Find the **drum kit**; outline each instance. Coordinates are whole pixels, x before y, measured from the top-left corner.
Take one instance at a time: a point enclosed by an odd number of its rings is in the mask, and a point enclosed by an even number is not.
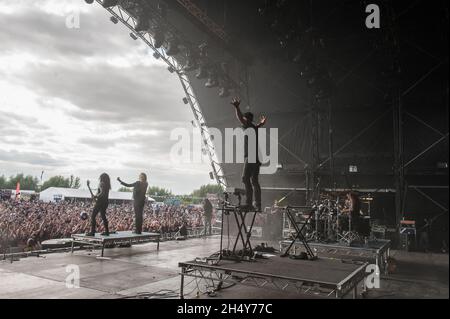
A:
[[[351,214],[343,212],[344,208],[341,198],[326,194],[320,196],[320,199],[315,201],[312,206],[314,212],[312,218],[308,220],[307,224],[304,230],[304,237],[310,242],[314,242],[339,243],[349,245],[356,242],[364,242],[368,239],[363,238],[357,231],[355,226],[356,222],[352,220]]]

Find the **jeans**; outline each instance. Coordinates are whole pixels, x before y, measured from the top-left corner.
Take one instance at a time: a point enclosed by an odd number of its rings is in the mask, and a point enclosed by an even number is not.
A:
[[[145,203],[135,202],[134,205],[135,221],[134,226],[134,230],[136,233],[140,233],[142,232],[143,216],[143,212]]]
[[[96,217],[100,212],[101,219],[102,219],[105,230],[105,232],[109,232],[108,222],[107,220],[106,213],[107,205],[95,205],[92,213],[91,220],[91,232],[94,233],[95,233],[96,225]]]
[[[260,163],[249,163],[247,158],[244,164],[242,179],[245,186],[246,196],[246,206],[253,206],[253,193],[254,193],[256,208],[261,208],[261,188],[259,183]]]

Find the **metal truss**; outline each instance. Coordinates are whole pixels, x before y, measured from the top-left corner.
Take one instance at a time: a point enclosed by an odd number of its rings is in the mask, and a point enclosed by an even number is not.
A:
[[[234,285],[238,284],[253,287],[269,289],[290,293],[295,293],[299,294],[325,298],[344,298],[350,291],[354,291],[354,298],[356,298],[356,293],[358,284],[365,279],[365,269],[367,263],[363,264],[356,270],[346,278],[337,284],[328,283],[317,281],[306,280],[299,278],[286,278],[274,276],[265,276],[255,273],[243,272],[221,269],[200,265],[185,264],[181,263],[181,281],[180,294],[182,299],[184,296],[184,277],[190,277],[199,279],[215,291],[219,291],[223,284],[227,284]]]
[[[214,178],[219,185],[226,188],[227,182],[220,164],[216,155],[214,145],[199,103],[193,90],[188,77],[183,70],[183,66],[173,57],[166,54],[166,51],[162,48],[156,48],[154,39],[148,31],[136,32],[135,28],[137,24],[137,18],[132,15],[131,11],[136,10],[132,1],[118,1],[116,5],[109,7],[104,7],[103,4],[104,0],[95,0],[102,6],[114,17],[128,28],[135,37],[143,41],[148,47],[152,49],[156,56],[166,63],[179,77],[182,87],[186,95],[186,99],[191,108],[197,127],[201,130],[202,141],[211,165]],[[126,10],[121,5],[128,6]]]
[[[223,41],[228,44],[229,42],[229,37],[225,31],[210,18],[208,16],[205,12],[195,5],[192,1],[188,0],[176,0],[181,5],[191,14],[197,19],[204,25],[208,28],[208,30],[214,34]]]
[[[383,245],[379,248],[340,246],[337,244],[325,244],[313,242],[309,242],[310,247],[318,254],[331,256],[348,257],[355,258],[355,260],[363,261],[368,259],[372,259],[381,271],[387,271],[387,266],[390,255],[390,251],[391,241],[387,240],[378,240],[383,242]],[[295,255],[297,253],[297,249],[301,251],[303,246],[301,242],[296,242],[293,247]],[[280,241],[280,251],[290,244],[290,240]],[[291,230],[290,228],[283,228],[283,234],[289,234]]]

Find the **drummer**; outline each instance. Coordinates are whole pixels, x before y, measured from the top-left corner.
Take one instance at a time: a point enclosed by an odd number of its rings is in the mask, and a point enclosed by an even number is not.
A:
[[[341,214],[350,220],[351,220],[352,230],[357,231],[358,231],[359,227],[359,225],[360,209],[361,205],[359,197],[356,193],[352,192],[348,192],[346,195],[345,206],[341,211]]]

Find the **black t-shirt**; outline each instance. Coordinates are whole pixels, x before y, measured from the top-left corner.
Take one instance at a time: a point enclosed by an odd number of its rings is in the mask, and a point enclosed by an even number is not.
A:
[[[259,163],[258,141],[258,127],[251,122],[246,123],[248,124],[243,125],[243,130],[252,129],[255,131],[255,135],[256,137],[255,141],[251,140],[251,145],[249,145],[249,136],[245,135],[244,138],[244,155],[245,159],[248,159],[249,157],[250,150],[254,150],[256,158],[256,162]]]
[[[100,183],[97,190],[97,204],[107,204],[109,200],[109,191],[103,182],[100,182]]]
[[[210,201],[205,201],[204,206],[204,212],[206,216],[210,216],[212,213],[212,209],[213,209],[212,205]]]
[[[122,182],[122,186],[123,185],[127,187],[133,187],[133,198],[135,202],[137,202],[141,203],[145,202],[146,196],[147,186],[148,188],[148,183],[146,182],[136,181],[135,183],[129,184]]]

